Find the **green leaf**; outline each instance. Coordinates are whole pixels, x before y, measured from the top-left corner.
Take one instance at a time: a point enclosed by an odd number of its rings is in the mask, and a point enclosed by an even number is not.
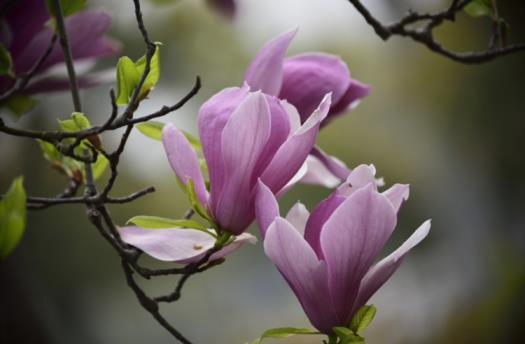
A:
[[[161,44],[160,42],[156,42],[155,52],[154,53],[151,60],[149,72],[145,80],[141,90],[140,97],[141,98],[145,96],[154,88],[158,81],[160,77],[160,65],[159,48]],[[146,56],[142,56],[135,64],[136,68],[140,76],[144,73],[146,65]]]
[[[36,104],[36,100],[26,95],[20,95],[16,94],[18,95],[13,95],[9,97],[6,101],[5,105],[9,111],[17,117],[21,116],[34,108]]]
[[[352,319],[349,328],[354,331],[354,333],[358,334],[362,334],[362,332],[366,329],[373,319],[377,311],[374,305],[364,305],[358,310]]]
[[[23,177],[18,177],[13,182],[4,197],[0,202],[0,259],[3,259],[11,253],[21,240],[25,228],[26,220],[26,196],[23,184]]]
[[[491,0],[472,0],[469,4],[465,6],[464,10],[469,16],[474,17],[492,16],[493,14],[493,10],[491,2]]]
[[[154,216],[140,215],[141,216],[136,216],[128,220],[126,224],[132,223],[138,226],[145,228],[152,229],[175,228],[187,228],[196,229],[200,230],[207,231],[206,227],[196,221],[184,219],[172,219]]]
[[[365,339],[362,337],[354,333],[354,331],[348,328],[344,327],[334,327],[333,330],[336,335],[341,339],[340,343],[342,344],[359,343],[365,343]]]
[[[11,56],[9,52],[1,42],[0,44],[0,76],[4,75],[8,75],[9,76],[14,77],[14,72],[12,66],[12,61]]]
[[[60,129],[65,132],[73,132],[88,129],[92,127],[89,120],[83,113],[77,112],[73,112],[70,119],[64,120],[58,120]]]
[[[190,203],[192,207],[199,215],[210,223],[210,224],[215,222],[213,220],[206,209],[202,206],[197,197],[195,192],[194,183],[190,177],[186,186],[186,192],[188,196]]]
[[[99,153],[97,157],[97,159],[92,165],[92,171],[94,180],[98,180],[103,174],[107,169],[109,165],[109,161],[108,160],[104,155]]]
[[[150,122],[141,123],[136,125],[136,127],[140,132],[146,136],[156,140],[161,141],[162,139],[162,132],[163,128],[165,125],[165,123],[156,121],[148,121]]]
[[[162,141],[162,131],[166,123],[155,121],[148,121],[148,122],[137,124],[136,127],[142,134],[155,140]],[[201,150],[202,148],[201,144],[198,138],[187,132],[182,130],[182,132],[192,147],[196,150]]]
[[[189,142],[192,147],[196,150],[201,151],[202,149],[201,143],[199,139],[191,134],[185,131],[182,131],[184,135]]]
[[[365,338],[362,337],[358,335],[352,334],[346,337],[345,337],[341,340],[341,344],[365,344]]]
[[[260,338],[255,340],[252,344],[256,344],[261,343],[264,338],[276,338],[280,339],[289,337],[295,335],[309,335],[316,334],[314,335],[322,334],[318,332],[307,328],[281,327],[283,328],[276,328],[270,329],[265,331]]]
[[[37,138],[37,142],[38,142],[41,149],[46,160],[53,163],[61,163],[62,159],[62,154],[58,151],[54,145],[46,141],[41,140]]]
[[[120,58],[117,64],[117,96],[116,103],[119,105],[124,105],[128,104],[130,98],[134,90],[140,79],[140,75],[136,68],[135,64],[129,57],[125,56]]]
[[[71,158],[63,156],[63,154],[52,144],[48,142],[37,139],[37,141],[43,153],[45,159],[49,161],[52,167],[58,170],[69,178],[75,177],[81,181],[84,172],[83,163]]]
[[[120,58],[117,67],[117,97],[116,101],[117,105],[127,105],[135,89],[138,85],[146,68],[146,57],[144,56],[135,62],[134,62],[128,57],[125,56]],[[160,43],[156,43],[156,47],[150,63],[150,70],[143,84],[139,94],[139,100],[144,99],[155,86],[160,78],[160,66],[159,49]]]
[[[66,17],[74,14],[80,11],[85,7],[86,1],[87,0],[60,0],[61,8],[64,16]],[[48,9],[49,14],[54,17],[56,15],[55,11],[55,7],[53,3],[53,0],[46,0],[46,4]]]

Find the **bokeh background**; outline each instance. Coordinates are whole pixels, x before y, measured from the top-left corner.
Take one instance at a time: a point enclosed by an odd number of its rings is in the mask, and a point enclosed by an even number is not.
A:
[[[386,43],[380,40],[346,0],[238,0],[238,16],[230,22],[199,0],[144,1],[145,19],[152,38],[163,43],[161,54],[161,82],[138,112],[144,114],[177,100],[189,90],[197,73],[203,79],[203,89],[187,106],[163,119],[195,133],[197,109],[208,97],[225,87],[239,85],[249,61],[264,42],[289,28],[301,28],[288,53],[323,51],[339,55],[346,61],[354,77],[372,85],[374,91],[357,109],[323,129],[318,144],[351,166],[373,162],[387,183],[411,183],[411,196],[401,212],[398,226],[384,253],[396,248],[424,219],[433,218],[431,235],[410,255],[394,277],[372,299],[379,312],[366,334],[369,343],[519,343],[525,318],[525,151],[525,55],[519,54],[482,65],[468,66],[447,60],[406,39],[394,38]],[[10,258],[0,264],[0,343],[170,343],[174,340],[144,311],[126,286],[117,255],[86,220],[83,207],[73,205],[30,212],[25,239]],[[261,243],[254,247],[245,247],[227,259],[226,263],[190,280],[181,301],[161,308],[166,317],[196,343],[246,343],[268,328],[286,326],[310,326],[296,299],[271,262],[265,258]],[[157,187],[156,193],[129,205],[110,207],[115,219],[120,223],[137,214],[179,217],[188,206],[166,161],[161,144],[134,132],[124,155],[115,194],[122,195],[150,185]],[[46,165],[35,142],[0,135],[0,190],[5,190],[15,176],[24,174],[26,188],[31,195],[54,195],[64,188],[64,180]],[[124,43],[122,53],[137,59],[144,51],[129,1],[101,1],[89,1],[89,7],[106,9],[114,17],[110,34]],[[485,19],[470,19],[461,13],[456,22],[438,30],[438,38],[455,49],[484,48],[490,25]],[[15,123],[26,128],[54,128],[57,118],[67,118],[72,109],[68,93],[39,96],[40,103],[33,112]],[[448,1],[364,1],[385,22],[398,18],[410,6],[423,10],[435,10],[445,7]],[[85,111],[93,122],[101,122],[111,111],[107,93],[112,83],[82,91]],[[525,40],[525,7],[521,1],[500,1],[501,12],[511,25],[510,39]],[[320,187],[299,186],[281,201],[281,209],[288,209],[298,198],[310,208],[329,193]],[[175,282],[171,276],[142,284],[153,294],[170,291]],[[279,341],[283,343],[319,343],[322,338],[305,336]],[[115,145],[118,135],[104,135],[104,144]],[[100,68],[114,66],[117,58],[100,64]]]

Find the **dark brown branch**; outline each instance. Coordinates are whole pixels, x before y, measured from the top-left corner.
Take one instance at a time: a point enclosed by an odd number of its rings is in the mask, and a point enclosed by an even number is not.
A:
[[[191,344],[191,342],[186,338],[170,324],[166,320],[160,313],[158,303],[146,295],[142,289],[137,284],[133,277],[133,272],[128,263],[123,258],[122,263],[122,268],[123,268],[128,286],[133,290],[136,296],[143,308],[147,310],[156,320],[163,327],[182,343],[187,344]]]
[[[77,197],[65,196],[60,194],[53,198],[39,197],[27,197],[28,209],[37,210],[44,209],[52,206],[68,204],[93,204],[99,202],[109,204],[125,204],[136,200],[150,193],[156,192],[154,187],[148,187],[148,188],[138,191],[126,196],[120,197],[113,197],[101,195]]]
[[[148,121],[152,119],[164,116],[181,108],[192,98],[197,94],[201,86],[201,82],[199,77],[197,77],[194,85],[190,91],[174,105],[170,106],[165,106],[153,113],[136,119],[129,119],[119,122],[115,121],[108,125],[109,120],[103,126],[95,126],[88,129],[75,132],[51,131],[39,131],[19,129],[11,127],[8,127],[0,117],[0,131],[13,136],[23,137],[43,140],[54,144],[68,138],[84,139],[90,137],[89,136],[101,134],[104,132],[124,127],[130,124],[136,124]]]
[[[422,14],[410,11],[401,19],[397,22],[389,25],[382,24],[368,9],[360,0],[348,0],[364,18],[367,23],[371,26],[379,37],[386,41],[391,37],[395,35],[410,38],[415,41],[424,45],[429,49],[434,52],[455,61],[467,64],[477,64],[487,62],[496,58],[519,52],[525,51],[525,43],[495,46],[490,46],[486,51],[470,52],[458,52],[452,51],[444,47],[433,38],[433,30],[442,24],[446,21],[454,21],[456,14],[464,8],[471,0],[452,0],[451,4],[446,10],[433,14]],[[423,26],[419,28],[413,28],[412,24],[424,22]]]
[[[72,98],[73,99],[74,109],[77,112],[82,112],[81,100],[80,99],[78,84],[75,71],[73,59],[69,43],[68,38],[67,30],[65,26],[64,17],[62,7],[60,0],[52,0],[52,4],[54,11],[54,15],[56,22],[56,26],[66,65],[68,74]]]

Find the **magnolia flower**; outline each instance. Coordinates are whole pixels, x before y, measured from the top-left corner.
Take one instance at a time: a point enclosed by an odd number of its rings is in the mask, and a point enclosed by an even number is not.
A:
[[[286,51],[297,30],[292,30],[276,37],[264,45],[250,65],[245,74],[245,82],[254,90],[261,90],[265,93],[286,100],[297,108],[303,122],[327,92],[332,92],[332,103],[328,115],[321,125],[324,126],[330,121],[344,113],[350,108],[354,108],[359,104],[360,100],[370,93],[370,86],[350,77],[350,73],[345,63],[337,56],[321,53],[306,53],[291,57],[285,58]],[[323,185],[327,187],[334,187],[347,178],[350,171],[345,164],[334,157],[326,154],[316,146],[308,160],[306,175],[301,182]]]
[[[232,19],[235,15],[237,10],[237,6],[235,0],[208,0],[208,3],[228,19]]]
[[[0,0],[0,42],[11,54],[15,75],[20,75],[30,70],[43,55],[50,43],[53,32],[52,28],[45,23],[50,19],[43,0],[20,0],[14,1]],[[110,25],[111,17],[102,11],[92,10],[78,13],[67,18],[65,22],[72,54],[75,61],[86,61],[114,55],[119,51],[119,44],[104,35]],[[53,91],[66,89],[70,86],[67,78],[53,75],[51,67],[56,67],[64,63],[64,59],[60,44],[55,44],[51,53],[44,62],[31,82],[23,92],[30,93]],[[103,73],[99,75],[80,75],[78,84],[82,87],[91,86],[98,82]],[[5,92],[13,85],[14,79],[0,75],[0,94]]]
[[[287,58],[284,57],[288,47],[298,30],[293,30],[279,35],[264,45],[249,66],[245,75],[245,81],[252,90],[261,90],[265,93],[286,100],[297,108],[303,123],[319,103],[325,94],[332,92],[332,104],[328,115],[323,122],[323,126],[336,117],[342,114],[349,108],[355,107],[361,99],[369,94],[370,86],[351,78],[348,68],[340,57],[323,53],[306,53]]]
[[[196,229],[184,228],[147,229],[135,226],[119,227],[119,234],[124,242],[140,249],[157,260],[174,262],[183,264],[187,264],[196,262],[203,258],[207,251],[214,247],[217,238],[210,234],[217,234],[212,230],[208,233]],[[252,234],[244,233],[235,238],[233,242],[214,253],[210,256],[209,261],[213,261],[222,258],[238,249],[244,244],[248,243],[255,244],[257,240]]]
[[[284,190],[301,167],[314,144],[321,122],[327,114],[330,104],[330,96],[326,95],[319,106],[301,126],[297,112],[293,106],[261,92],[250,92],[246,85],[241,88],[229,88],[215,95],[201,107],[198,117],[198,127],[204,155],[209,173],[210,189],[208,193],[197,155],[183,134],[174,125],[166,125],[163,131],[163,142],[170,164],[178,178],[184,185],[188,185],[190,178],[193,182],[197,198],[210,214],[213,220],[221,229],[237,235],[245,231],[254,218],[255,191],[258,179],[262,180],[274,194]]]
[[[427,236],[430,228],[430,220],[425,222],[394,252],[374,265],[374,261],[395,228],[398,209],[409,196],[409,185],[396,184],[383,193],[378,192],[375,181],[375,170],[373,166],[361,165],[352,171],[347,180],[333,193],[316,207],[311,215],[302,203],[297,203],[289,212],[285,218],[280,217],[277,201],[264,182],[259,180],[256,205],[257,220],[263,236],[265,252],[282,274],[298,298],[311,323],[321,332],[330,335],[334,326],[347,326],[355,313],[390,277],[400,265],[406,254]]]

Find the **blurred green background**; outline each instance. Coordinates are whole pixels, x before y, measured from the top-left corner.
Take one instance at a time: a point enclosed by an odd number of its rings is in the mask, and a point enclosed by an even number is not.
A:
[[[185,108],[163,119],[194,132],[198,106],[221,88],[240,84],[249,61],[264,42],[283,31],[296,27],[301,28],[289,51],[289,55],[309,51],[323,51],[339,55],[347,62],[353,77],[373,85],[373,92],[358,108],[321,131],[319,145],[351,166],[372,162],[389,185],[396,182],[411,183],[411,198],[401,212],[398,227],[384,253],[396,248],[424,219],[433,218],[431,234],[406,260],[395,276],[371,299],[379,312],[366,334],[369,343],[518,343],[522,337],[520,326],[525,322],[525,153],[525,54],[515,54],[478,67],[462,65],[433,54],[414,42],[395,37],[386,43],[380,40],[346,0],[240,0],[237,18],[231,23],[207,7],[205,1],[181,0],[177,1],[144,1],[145,20],[153,40],[161,41],[161,82],[138,112],[145,115],[165,104],[173,104],[191,88],[195,75],[201,75],[204,88]],[[169,343],[174,341],[141,307],[127,286],[116,254],[87,221],[83,207],[74,205],[30,212],[25,239],[10,258],[0,264],[0,343]],[[244,343],[260,335],[267,328],[285,326],[310,326],[293,294],[270,261],[265,258],[261,243],[254,247],[244,247],[222,265],[190,280],[179,303],[161,307],[168,320],[196,343]],[[188,206],[166,161],[161,144],[134,132],[124,155],[114,195],[123,195],[153,184],[159,191],[127,206],[110,207],[115,219],[121,224],[134,215],[145,214],[172,217],[181,216]],[[35,142],[0,135],[0,190],[5,191],[13,177],[23,174],[29,195],[54,195],[63,189],[64,180],[46,165]],[[89,7],[105,9],[114,16],[111,35],[123,42],[123,54],[137,58],[145,51],[134,20],[130,1],[91,1]],[[470,19],[461,13],[456,22],[438,30],[438,39],[457,49],[484,48],[490,24],[484,19]],[[55,128],[57,118],[67,118],[72,110],[69,94],[41,95],[38,108],[13,124],[28,128]],[[366,2],[385,21],[396,19],[410,6],[427,11],[443,8],[449,1],[384,1]],[[107,92],[113,84],[82,91],[85,112],[95,123],[101,123],[111,110]],[[501,13],[511,24],[510,40],[525,40],[525,7],[522,1],[500,1]],[[310,209],[329,192],[314,186],[298,186],[280,202],[284,211],[300,198]],[[176,281],[171,277],[142,283],[153,294],[170,291]],[[320,337],[295,337],[280,343],[320,343]],[[115,145],[117,134],[102,137],[106,145]],[[101,68],[115,65],[116,59],[101,63]]]

